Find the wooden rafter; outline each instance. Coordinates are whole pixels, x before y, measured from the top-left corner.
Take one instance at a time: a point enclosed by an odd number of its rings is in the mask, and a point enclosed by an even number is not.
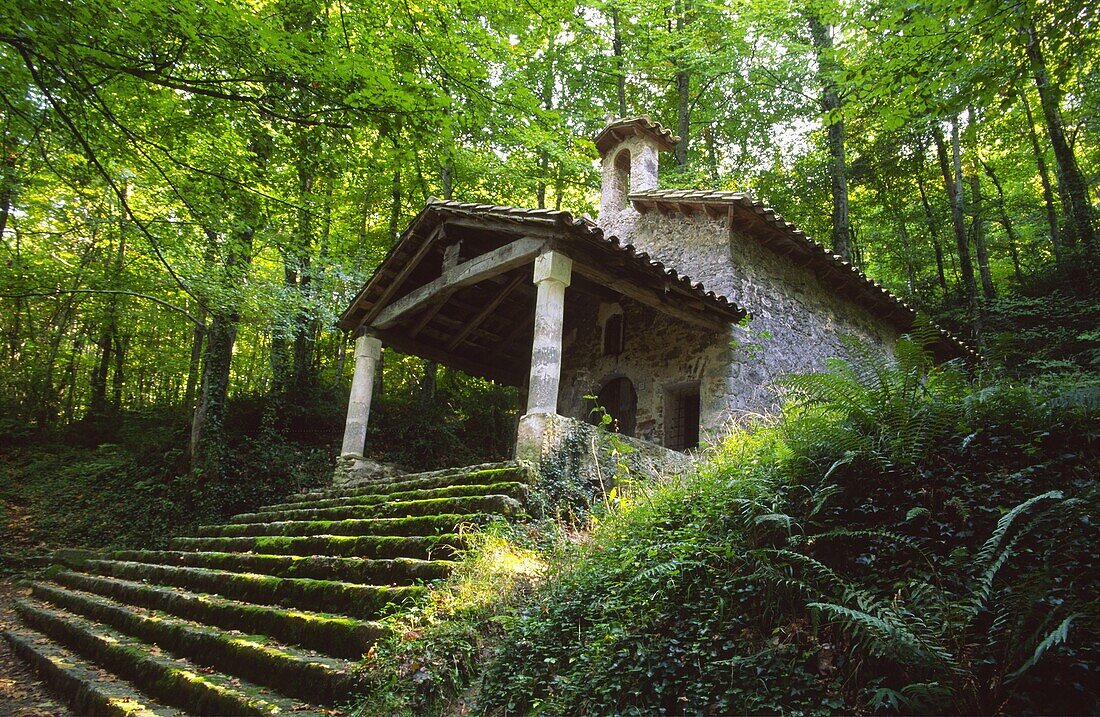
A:
[[[387,303],[400,286],[420,263],[435,243],[444,233],[445,224],[440,223],[418,249],[411,259],[404,265],[394,278],[386,287],[382,294],[365,316],[362,323],[369,325],[385,307]]]
[[[542,240],[524,237],[499,248],[476,257],[444,273],[437,279],[413,291],[382,309],[371,324],[375,329],[388,329],[440,295],[452,293],[460,288],[500,275],[531,261],[544,249],[545,244]]]
[[[465,324],[465,325],[447,345],[447,350],[452,351],[459,345],[472,333],[479,328],[482,324],[497,308],[518,286],[526,278],[525,274],[521,273],[498,292],[494,298],[486,304],[476,316]]]

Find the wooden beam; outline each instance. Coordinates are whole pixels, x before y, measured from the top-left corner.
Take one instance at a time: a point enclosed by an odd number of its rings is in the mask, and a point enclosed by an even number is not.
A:
[[[408,333],[409,338],[415,338],[438,313],[447,302],[452,293],[447,292],[440,295],[423,313],[421,317]]]
[[[526,277],[524,273],[520,273],[501,290],[497,294],[492,300],[488,302],[476,316],[466,324],[452,340],[447,344],[447,350],[452,351],[459,345],[488,318],[507,297]]]
[[[463,287],[483,281],[507,272],[531,261],[545,249],[545,241],[524,236],[504,246],[471,259],[442,274],[439,278],[411,292],[381,310],[370,325],[376,329],[387,329],[419,309],[439,295],[452,293]]]
[[[688,310],[677,304],[675,299],[668,301],[662,300],[657,292],[647,290],[628,280],[620,278],[591,264],[575,262],[573,268],[574,272],[593,280],[626,296],[661,312],[711,331],[717,331],[728,323],[732,323],[736,320],[733,316],[725,320]]]
[[[413,256],[401,269],[385,289],[379,299],[375,301],[362,322],[369,325],[373,320],[385,307],[396,291],[423,259],[439,237],[443,235],[445,230],[445,224],[441,222],[417,250]]]
[[[520,386],[525,376],[525,367],[508,366],[501,362],[482,362],[473,360],[468,357],[444,351],[438,344],[430,344],[410,339],[400,331],[380,331],[379,336],[384,345],[399,352],[433,360],[443,365],[457,369],[474,376],[484,377],[511,386]]]

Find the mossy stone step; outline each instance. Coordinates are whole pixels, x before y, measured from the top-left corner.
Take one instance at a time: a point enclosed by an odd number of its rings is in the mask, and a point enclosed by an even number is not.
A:
[[[438,488],[455,485],[488,484],[500,482],[513,482],[530,483],[531,477],[527,468],[514,464],[489,464],[470,468],[405,475],[389,481],[369,483],[354,487],[340,487],[296,494],[289,497],[287,502],[300,502],[358,496],[388,494],[419,489]]]
[[[129,604],[160,611],[183,618],[226,629],[268,635],[280,642],[294,644],[336,657],[358,659],[379,639],[389,633],[388,629],[378,622],[353,619],[346,616],[273,607],[229,599],[207,593],[196,593],[117,578],[91,575],[63,570],[52,577],[55,582],[70,588],[96,594]]]
[[[29,665],[48,686],[65,699],[76,714],[91,717],[186,717],[180,710],[163,706],[142,694],[136,687],[66,649],[44,635],[33,630],[13,628],[2,633],[16,655]]]
[[[239,514],[232,517],[229,522],[259,522],[275,519],[269,516],[280,515],[287,512],[301,510],[306,511],[335,508],[351,508],[376,505],[390,501],[404,501],[489,495],[506,495],[522,503],[527,500],[530,489],[527,484],[518,482],[500,482],[489,484],[454,485],[438,488],[404,491],[398,493],[357,496],[291,503],[284,503],[263,507],[257,512]]]
[[[321,556],[299,556],[187,551],[115,551],[108,554],[109,559],[124,561],[205,568],[272,575],[280,577],[317,579],[378,585],[395,584],[407,584],[444,578],[454,567],[454,562],[445,560],[425,560],[409,558],[385,559],[352,558]]]
[[[328,706],[346,697],[358,685],[349,674],[347,661],[311,655],[301,650],[281,645],[263,636],[235,634],[136,606],[123,605],[104,597],[45,583],[32,583],[32,593],[38,599],[116,629],[197,663],[277,689],[284,694]]]
[[[274,694],[268,689],[200,667],[185,659],[166,655],[160,649],[119,631],[63,610],[52,608],[35,601],[19,599],[14,602],[14,607],[28,626],[103,666],[161,702],[183,708],[189,713],[201,715],[244,715],[262,717],[289,712],[302,716],[320,717],[324,713],[316,708]]]
[[[423,536],[454,532],[457,526],[465,523],[484,524],[491,520],[492,516],[484,514],[441,514],[425,516],[355,519],[334,521],[289,521],[266,523],[230,524],[203,526],[197,530],[198,537],[283,536],[333,535],[352,535]]]
[[[467,547],[467,537],[454,533],[445,533],[432,536],[338,536],[331,535],[287,536],[197,537],[174,537],[169,544],[172,549],[183,551],[206,551],[310,556],[315,555],[382,558],[408,557],[426,559],[452,559],[460,551]]]
[[[382,586],[300,578],[282,578],[266,575],[177,566],[169,566],[125,561],[91,560],[86,563],[85,570],[115,577],[180,587],[193,592],[213,593],[225,597],[260,604],[338,613],[357,618],[374,618],[379,616],[388,605],[395,605],[425,594],[426,588],[419,586]]]
[[[517,515],[523,510],[520,502],[510,496],[489,494],[457,497],[430,498],[404,501],[387,501],[370,505],[276,511],[238,516],[231,519],[231,524],[250,524],[274,522],[361,519],[381,517],[403,517],[458,513],[494,513],[510,517]]]

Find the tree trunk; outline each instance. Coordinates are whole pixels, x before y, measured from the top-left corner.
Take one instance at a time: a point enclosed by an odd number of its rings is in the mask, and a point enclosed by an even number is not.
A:
[[[896,196],[885,177],[883,177],[877,187],[882,205],[887,207],[896,220],[899,242],[900,240],[907,278],[908,288],[911,295],[916,296],[917,279],[913,259],[913,254],[911,240],[905,221],[903,212],[896,200]]]
[[[804,16],[809,26],[818,66],[818,77],[822,87],[821,106],[827,133],[827,143],[830,160],[829,169],[833,204],[832,211],[832,250],[846,260],[851,261],[849,206],[845,147],[846,137],[845,124],[841,115],[841,99],[835,78],[836,67],[833,42],[830,29],[815,11],[806,11]]]
[[[916,179],[927,226],[933,247],[936,261],[938,282],[945,298],[949,290],[946,278],[943,251],[939,237],[938,224],[932,211],[924,184],[923,173],[924,163],[922,146],[922,159],[916,173]]]
[[[687,61],[683,53],[673,61],[677,69],[676,75],[677,97],[677,133],[680,138],[674,149],[674,155],[678,167],[682,169],[686,167],[687,163],[688,148],[690,141],[690,113],[691,109],[690,94],[690,69],[687,65]],[[679,10],[676,20],[676,29],[678,33],[685,33],[691,21],[689,0],[679,0]]]
[[[545,57],[546,69],[541,88],[541,101],[543,109],[549,111],[553,110],[554,82],[554,37],[550,36],[547,53]],[[550,152],[543,146],[538,151],[538,172],[536,192],[537,196],[537,208],[542,209],[546,208],[546,199],[550,168]]]
[[[1028,135],[1036,163],[1042,188],[1047,220],[1050,232],[1050,237],[1056,261],[1061,263],[1063,255],[1063,249],[1050,179],[1045,156],[1040,146],[1031,109],[1026,90],[1020,92],[1020,94],[1028,126]]]
[[[975,168],[968,178],[971,191],[971,231],[977,259],[982,292],[986,300],[992,300],[995,296],[995,291],[989,267],[989,260],[984,228],[984,214],[985,210],[980,179]],[[972,138],[976,138],[976,121],[972,107],[968,112],[968,132]]]
[[[394,166],[391,183],[391,206],[389,228],[389,238],[391,242],[396,240],[399,234],[402,203],[402,158],[399,150],[400,136],[400,128],[399,126],[391,140],[393,144],[394,156]]]
[[[611,6],[611,12],[613,35],[613,41],[612,45],[617,89],[618,115],[623,118],[627,115],[626,92],[626,76],[624,64],[622,41],[618,10],[615,6]]]
[[[196,325],[193,330],[191,350],[183,404],[185,410],[191,410],[194,405],[195,396],[203,352],[205,325]],[[205,321],[205,310],[199,313],[200,320]]]
[[[678,167],[683,168],[687,166],[687,154],[689,141],[690,121],[690,73],[685,69],[680,69],[676,75],[678,104],[677,115],[677,130],[680,140],[676,145],[674,152]]]
[[[952,209],[952,224],[955,236],[960,270],[963,280],[963,291],[969,310],[975,336],[980,336],[980,320],[978,316],[978,290],[966,232],[962,190],[961,150],[959,143],[957,118],[952,118],[952,162],[949,163],[942,133],[938,127],[934,131],[938,159],[944,179],[945,187]]]
[[[1008,238],[1008,246],[1011,259],[1013,263],[1015,277],[1018,283],[1022,283],[1023,279],[1017,246],[1018,242],[1017,236],[1010,218],[1006,210],[1002,186],[992,166],[983,161],[982,167],[994,186],[997,193],[997,205],[1001,219],[1001,223],[1005,230]]]
[[[224,431],[224,422],[233,347],[237,331],[238,315],[234,312],[214,312],[208,328],[204,356],[202,385],[199,403],[194,413],[190,443],[191,463],[194,469],[212,478],[222,475],[228,456],[228,448]]]
[[[1059,191],[1066,216],[1067,232],[1066,243],[1071,246],[1078,240],[1090,250],[1094,249],[1094,233],[1087,184],[1077,165],[1073,150],[1066,138],[1060,105],[1061,92],[1051,83],[1033,16],[1026,17],[1026,52],[1038,92],[1042,109],[1055,157]]]

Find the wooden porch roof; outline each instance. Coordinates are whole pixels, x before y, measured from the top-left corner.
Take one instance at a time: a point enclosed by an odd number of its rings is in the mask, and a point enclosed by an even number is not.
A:
[[[745,310],[613,237],[607,237],[590,219],[573,217],[569,212],[464,203],[431,199],[420,212],[340,318],[339,326],[348,332],[366,328],[396,350],[432,359],[470,373],[513,385],[521,385],[529,370],[536,287],[532,284],[531,265],[535,257],[551,248],[573,259],[573,276],[567,303],[580,294],[611,302],[624,296],[712,332],[746,317]]]

